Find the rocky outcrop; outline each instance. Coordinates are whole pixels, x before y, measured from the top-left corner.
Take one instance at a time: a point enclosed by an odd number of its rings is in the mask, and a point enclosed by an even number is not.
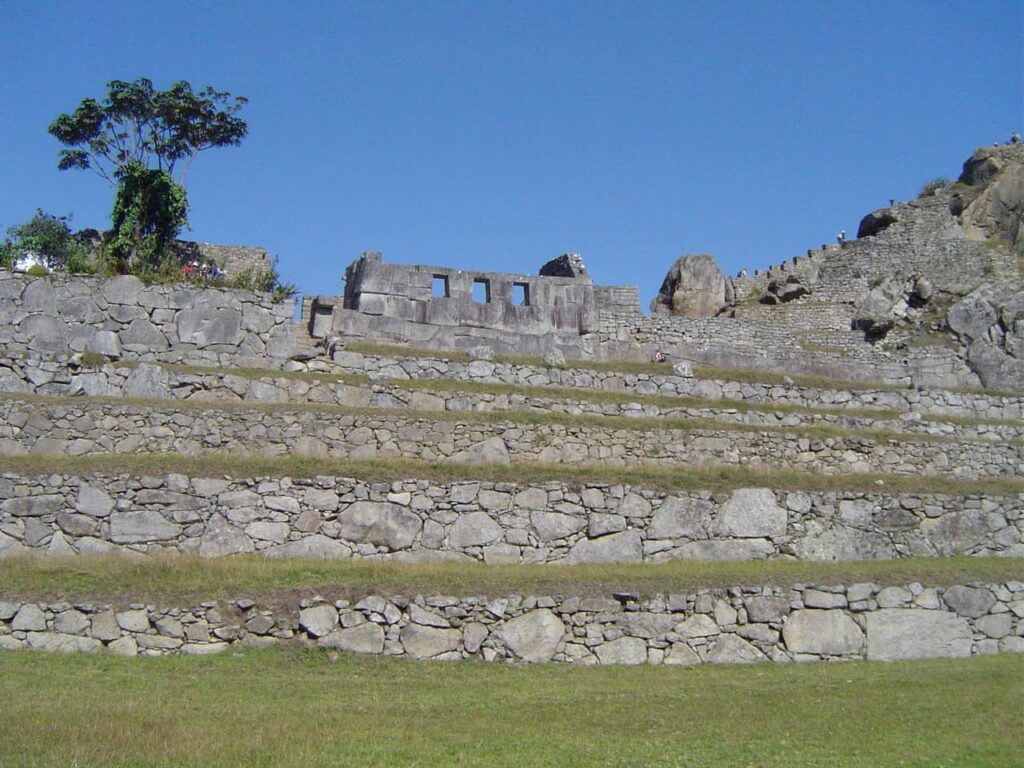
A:
[[[951,202],[951,211],[960,217],[960,222],[968,238],[980,241],[993,239],[1014,247],[1024,242],[1024,155],[1024,144],[1017,143],[978,149],[964,164],[958,187]]]
[[[1012,391],[1020,389],[1024,380],[1024,288],[1018,285],[990,285],[980,287],[952,306],[948,315],[948,325],[966,349],[966,361],[978,375],[984,386],[991,389]]]
[[[810,281],[803,277],[796,275],[791,275],[783,280],[770,280],[765,292],[759,299],[760,303],[769,305],[774,304],[786,303],[808,295],[812,292]]]
[[[896,325],[911,323],[917,319],[921,309],[927,305],[934,295],[934,288],[928,278],[915,276],[905,277],[897,275],[884,279],[857,301],[852,327],[864,331],[867,338],[873,341],[882,338]]]
[[[859,239],[876,235],[898,221],[895,209],[891,207],[876,210],[863,217],[858,227],[857,238]]]
[[[580,254],[574,253],[566,253],[547,262],[541,267],[538,274],[541,276],[573,278],[593,282]]]
[[[673,265],[667,274],[657,295],[651,305],[652,313],[694,318],[714,317],[734,302],[734,291],[731,283],[721,271],[712,254],[683,255]]]

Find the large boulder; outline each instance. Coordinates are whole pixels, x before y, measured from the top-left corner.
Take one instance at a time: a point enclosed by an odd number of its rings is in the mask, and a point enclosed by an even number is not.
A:
[[[884,208],[872,212],[863,217],[859,225],[857,236],[858,239],[876,235],[898,221],[895,208]]]
[[[962,227],[968,238],[978,241],[985,241],[992,238],[1014,246],[1024,241],[1024,144],[1011,144],[992,148],[980,148],[965,162],[959,182],[969,188],[959,190],[951,205],[952,211],[959,214]]]
[[[573,278],[593,282],[580,255],[575,253],[567,253],[546,262],[540,269],[539,275],[543,276]]]
[[[656,314],[667,314],[692,318],[714,317],[734,302],[734,292],[732,283],[719,268],[713,256],[708,254],[682,255],[670,268],[657,295],[651,305],[651,313]]]

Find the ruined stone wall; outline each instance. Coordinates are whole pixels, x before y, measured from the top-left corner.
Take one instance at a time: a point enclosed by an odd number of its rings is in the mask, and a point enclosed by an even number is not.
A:
[[[109,652],[127,656],[219,653],[235,645],[265,645],[290,642],[357,653],[441,660],[478,659],[487,661],[556,662],[586,665],[641,664],[686,665],[732,663],[835,661],[864,659],[886,661],[936,657],[953,658],[1024,650],[1024,582],[927,587],[917,584],[889,586],[861,582],[847,586],[798,585],[779,587],[718,589],[652,596],[581,597],[540,595],[492,597],[398,597],[373,594],[359,599],[296,599],[289,605],[264,606],[251,599],[206,602],[196,605],[154,606],[12,600],[0,602],[0,649],[32,648],[68,652]]]
[[[255,552],[270,556],[415,560],[479,560],[490,564],[527,563],[663,562],[670,560],[741,560],[790,557],[811,561],[883,559],[928,556],[1024,554],[1024,497],[964,495],[777,491],[752,487],[729,492],[687,491],[668,493],[625,485],[547,483],[437,482],[414,480],[377,483],[342,477],[237,479],[191,477],[171,474],[160,477],[104,474],[35,476],[7,473],[0,475],[0,557],[31,552],[60,555],[129,552],[152,554],[179,552],[214,557]]]
[[[26,395],[0,396],[0,454],[33,452],[51,455],[78,455],[92,453],[179,453],[199,455],[217,451],[281,455],[299,453],[357,459],[379,457],[474,463],[536,462],[575,465],[679,465],[776,466],[829,474],[861,472],[979,477],[1024,475],[1024,446],[1016,442],[970,442],[932,437],[873,438],[856,433],[825,437],[802,436],[782,430],[696,429],[605,426],[599,423],[554,423],[483,415],[462,417],[384,410],[373,412],[329,407],[201,405],[180,403],[138,404],[79,399],[51,401]]]
[[[55,275],[39,278],[0,270],[0,349],[4,356],[62,357],[81,352],[92,352],[116,358],[265,367],[272,361],[286,359],[292,352],[294,340],[293,301],[274,302],[269,294],[195,287],[185,284],[147,286],[131,275],[108,279]]]

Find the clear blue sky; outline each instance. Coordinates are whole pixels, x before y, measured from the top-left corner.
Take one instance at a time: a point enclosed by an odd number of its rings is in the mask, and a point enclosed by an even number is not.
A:
[[[201,154],[188,175],[193,240],[264,246],[279,256],[282,275],[308,293],[337,293],[343,267],[364,250],[381,250],[388,261],[532,273],[547,259],[567,251],[580,251],[598,283],[637,283],[646,306],[677,255],[713,252],[727,273],[777,262],[833,238],[840,227],[853,234],[862,215],[894,198],[911,198],[930,177],[955,175],[974,147],[1005,140],[1024,123],[1024,3],[977,0],[970,2],[385,2],[63,2],[0,0],[0,229],[28,219],[36,208],[74,216],[74,226],[106,227],[113,192],[90,172],[56,170],[58,144],[45,132],[49,121],[87,96],[101,97],[107,80],[149,77],[162,89],[179,78],[246,96],[250,135],[241,146]]]

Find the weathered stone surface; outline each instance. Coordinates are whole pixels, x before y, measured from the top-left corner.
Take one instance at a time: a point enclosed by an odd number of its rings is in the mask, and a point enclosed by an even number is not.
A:
[[[554,512],[537,511],[530,514],[531,522],[539,540],[545,542],[565,538],[583,529],[586,525],[586,518]]]
[[[320,534],[315,534],[301,539],[267,549],[262,552],[270,557],[293,557],[324,560],[347,559],[351,557],[352,552],[350,548],[341,543]]]
[[[733,300],[733,289],[731,284],[719,268],[713,256],[706,254],[681,256],[671,267],[664,280],[658,294],[652,302],[650,309],[653,314],[668,314],[691,318],[713,317]]]
[[[108,516],[114,507],[114,501],[106,492],[101,489],[82,483],[79,487],[76,503],[76,510],[83,514],[99,518]]]
[[[338,625],[338,610],[331,604],[320,604],[302,609],[299,614],[299,624],[313,637],[324,637],[333,631]]]
[[[714,664],[746,664],[767,661],[765,654],[751,644],[741,638],[734,635],[722,635],[707,656],[707,662]]]
[[[110,535],[113,542],[122,544],[169,540],[178,537],[181,533],[181,526],[169,521],[159,512],[152,510],[142,510],[129,512],[113,512],[110,516]]]
[[[595,652],[602,665],[620,664],[625,665],[639,665],[647,662],[647,647],[645,642],[638,638],[624,636],[596,647]]]
[[[456,453],[450,457],[450,461],[458,463],[477,464],[496,464],[507,465],[511,461],[507,446],[500,437],[492,437],[468,447],[464,450]]]
[[[200,542],[198,553],[201,557],[220,557],[251,552],[255,549],[252,539],[236,527],[232,525],[220,514],[213,514],[207,524]]]
[[[565,626],[559,617],[548,609],[537,609],[505,622],[497,631],[498,637],[517,658],[530,663],[546,662],[552,659],[565,632]]]
[[[721,533],[742,538],[779,537],[786,535],[787,513],[777,502],[774,493],[768,489],[737,489],[719,512],[718,528]]]
[[[474,546],[482,546],[500,540],[503,535],[503,529],[492,517],[485,512],[480,511],[461,515],[451,527],[448,537],[449,545],[458,548]]]
[[[92,638],[63,634],[56,632],[30,632],[26,639],[31,648],[48,652],[71,653],[88,653],[97,652],[102,649],[102,643]]]
[[[683,498],[667,498],[655,513],[648,528],[648,537],[654,539],[686,537],[691,539],[696,538],[703,534],[706,526],[710,523],[712,508],[710,503],[701,499]]]
[[[943,595],[944,602],[958,614],[970,618],[978,618],[988,613],[995,603],[995,598],[990,590],[983,588],[976,588],[964,586],[954,586],[947,589]]]
[[[783,636],[786,647],[790,652],[808,654],[840,656],[859,653],[864,646],[864,635],[859,626],[842,610],[822,610],[808,609],[795,611],[786,620],[783,626]]]
[[[141,363],[132,369],[125,381],[123,390],[126,397],[165,399],[171,398],[170,373],[163,367],[147,363]]]
[[[46,629],[46,622],[45,615],[39,607],[33,604],[25,604],[17,613],[14,617],[11,624],[11,628],[16,631],[42,631]]]
[[[338,515],[339,536],[350,541],[371,543],[384,546],[393,551],[408,548],[419,534],[422,528],[422,523],[419,517],[401,506],[387,503],[360,501],[352,504]]]
[[[408,654],[414,658],[423,659],[434,657],[458,650],[461,642],[461,632],[456,629],[444,629],[411,624],[401,630],[399,637],[403,647]]]
[[[586,539],[579,542],[570,550],[567,559],[570,563],[602,563],[625,562],[640,562],[643,558],[642,541],[639,531],[629,530],[623,532],[612,534],[595,539]]]
[[[947,612],[912,608],[881,609],[866,615],[867,659],[885,661],[937,657],[965,657],[971,655],[972,633],[966,619]]]
[[[147,632],[150,628],[150,620],[147,612],[142,609],[132,609],[116,613],[115,618],[118,625],[122,630],[133,632]]]
[[[332,648],[349,652],[367,654],[379,654],[383,652],[385,637],[383,628],[376,624],[368,622],[353,627],[334,630],[319,639],[318,643],[321,647]]]

